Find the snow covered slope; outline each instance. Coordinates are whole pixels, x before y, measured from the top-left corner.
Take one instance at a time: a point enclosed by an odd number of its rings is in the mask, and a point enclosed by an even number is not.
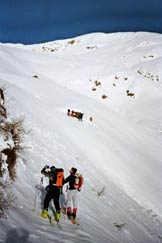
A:
[[[17,178],[11,187],[17,199],[15,209],[9,211],[8,218],[0,220],[0,242],[12,243],[21,242],[44,243],[58,242],[65,243],[97,243],[101,242],[106,243],[157,243],[162,241],[162,182],[161,178],[162,164],[161,153],[162,137],[162,72],[161,68],[162,60],[162,35],[153,33],[123,33],[109,34],[97,33],[70,39],[29,46],[9,44],[0,44],[0,86],[5,87],[6,99],[6,105],[9,112],[9,118],[25,115],[25,126],[27,130],[31,129],[30,133],[25,137],[25,145],[32,148],[26,150],[17,163]],[[41,176],[40,171],[45,164],[53,165],[64,168],[66,177],[70,168],[74,165],[84,176],[84,186],[79,195],[79,210],[80,226],[71,225],[63,216],[61,220],[62,230],[56,227],[52,228],[48,222],[40,217],[42,201],[44,197],[44,190],[38,195],[36,215],[32,211],[34,204],[36,186],[39,185]],[[66,115],[67,108],[83,111],[84,115],[82,122]],[[49,182],[44,180],[44,187]]]

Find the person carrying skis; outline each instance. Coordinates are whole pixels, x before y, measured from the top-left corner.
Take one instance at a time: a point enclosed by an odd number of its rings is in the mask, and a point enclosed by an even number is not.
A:
[[[67,217],[70,219],[74,219],[75,221],[76,217],[77,210],[78,204],[78,181],[76,175],[77,169],[73,167],[69,170],[70,174],[64,181],[64,185],[65,183],[69,183],[69,186],[67,196],[66,208],[67,212]]]
[[[55,213],[54,212],[56,221],[59,221],[61,217],[60,211],[60,207],[59,200],[62,189],[63,182],[64,180],[63,173],[63,169],[58,169],[54,166],[48,167],[50,166],[45,166],[41,171],[41,173],[49,178],[49,184],[46,188],[47,193],[45,198],[44,201],[44,208],[41,215],[43,218],[47,218],[48,216],[48,209],[50,201],[53,199],[54,204],[56,212]],[[59,172],[62,173],[61,176],[59,176],[60,183],[58,183],[58,176]],[[50,172],[49,170],[50,167]],[[47,170],[48,168],[48,172]]]

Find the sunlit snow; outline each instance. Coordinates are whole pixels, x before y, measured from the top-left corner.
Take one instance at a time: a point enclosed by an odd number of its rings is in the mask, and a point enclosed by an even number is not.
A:
[[[162,242],[162,35],[153,33],[139,32],[135,33],[120,33],[112,34],[96,33],[77,37],[73,39],[63,40],[36,45],[6,44],[0,44],[0,84],[5,90],[8,119],[22,116],[27,133],[24,138],[25,149],[17,161],[17,178],[9,187],[16,197],[15,208],[7,211],[7,219],[0,219],[0,242],[9,243],[136,243],[157,243]],[[74,165],[84,177],[84,184],[79,196],[79,204],[78,215],[80,226],[72,225],[63,215],[61,219],[61,228],[55,226],[51,227],[48,221],[40,217],[45,190],[43,188],[38,194],[35,214],[33,211],[36,189],[40,183],[41,175],[40,171],[46,164],[64,168],[65,176],[69,176],[69,169]],[[79,121],[75,118],[68,117],[66,113],[68,108],[84,112],[83,122]],[[0,142],[2,151],[5,144],[1,138]],[[49,181],[44,177],[44,188]],[[65,198],[66,192],[64,187]]]

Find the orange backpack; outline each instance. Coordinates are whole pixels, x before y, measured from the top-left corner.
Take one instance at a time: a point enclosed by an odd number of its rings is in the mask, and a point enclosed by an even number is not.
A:
[[[62,169],[56,169],[56,181],[55,186],[60,187],[64,186],[63,185],[64,177],[64,170]]]

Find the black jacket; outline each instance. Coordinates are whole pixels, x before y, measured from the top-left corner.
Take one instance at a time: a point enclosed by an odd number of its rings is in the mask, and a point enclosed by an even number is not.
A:
[[[76,183],[75,185],[76,177],[74,174],[72,174],[70,175],[64,180],[64,184],[68,182],[69,182],[69,190],[73,190],[77,188],[75,187]]]
[[[54,185],[56,183],[57,173],[57,168],[54,172],[48,171],[47,172],[45,167],[44,167],[41,172],[42,174],[49,178],[49,185],[45,188],[48,190],[58,190],[59,189],[60,191],[60,188]]]

